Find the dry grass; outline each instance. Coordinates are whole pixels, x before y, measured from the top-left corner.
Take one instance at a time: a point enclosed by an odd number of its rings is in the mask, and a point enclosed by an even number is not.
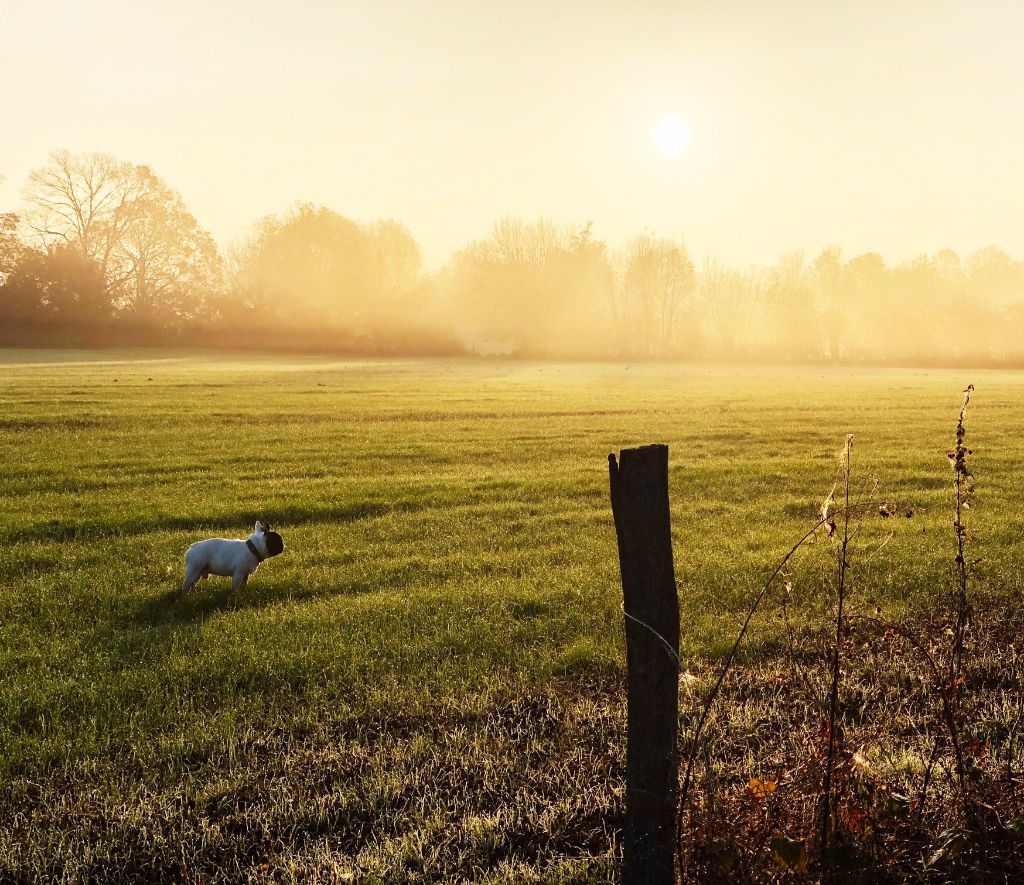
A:
[[[685,868],[690,881],[768,881],[832,878],[842,881],[891,882],[1004,881],[1024,869],[1024,761],[1015,732],[1024,684],[1024,662],[1018,628],[1024,609],[1019,605],[1004,617],[977,620],[971,632],[972,665],[964,686],[963,722],[971,796],[980,816],[972,828],[964,818],[955,767],[931,670],[899,633],[854,621],[843,634],[843,675],[833,787],[833,840],[821,861],[819,834],[822,790],[828,747],[829,660],[833,641],[829,627],[797,631],[785,641],[733,673],[706,732],[685,825]],[[936,646],[948,643],[948,619],[914,618],[914,629]],[[699,685],[710,678],[714,668],[706,664],[691,671]],[[699,692],[690,697],[689,717],[700,702]],[[773,613],[782,618],[781,602]]]

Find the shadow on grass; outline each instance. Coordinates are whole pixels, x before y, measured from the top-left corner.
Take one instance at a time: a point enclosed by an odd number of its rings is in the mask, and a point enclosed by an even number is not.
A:
[[[230,582],[226,578],[223,583],[214,584],[209,581],[204,582],[187,594],[182,594],[178,586],[144,599],[127,614],[128,625],[134,627],[181,626],[197,624],[216,613],[238,609],[238,595],[231,588]]]
[[[357,581],[334,587],[306,587],[299,589],[264,583],[254,585],[254,578],[244,590],[233,592],[229,578],[212,578],[201,582],[190,593],[182,594],[179,585],[145,598],[129,612],[124,620],[125,626],[134,627],[185,626],[197,624],[215,614],[223,612],[252,612],[284,605],[344,596],[349,598],[374,591],[365,582]]]
[[[380,516],[396,511],[414,511],[427,505],[417,501],[401,501],[392,503],[362,502],[317,507],[291,505],[271,507],[261,510],[250,508],[201,517],[182,515],[157,516],[147,520],[132,519],[91,520],[85,519],[51,520],[0,533],[0,545],[46,541],[93,541],[111,537],[129,537],[164,531],[189,531],[198,533],[206,531],[238,530],[239,526],[248,526],[257,518],[288,527],[320,522],[333,522],[344,523]]]

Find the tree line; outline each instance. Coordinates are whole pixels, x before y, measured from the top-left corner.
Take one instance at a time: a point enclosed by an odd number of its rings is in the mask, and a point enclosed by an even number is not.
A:
[[[596,236],[591,222],[576,226],[509,218],[498,221],[487,235],[466,245],[438,272],[425,272],[419,246],[407,228],[393,219],[362,224],[321,206],[303,203],[257,221],[246,234],[222,252],[173,189],[151,169],[104,154],[57,151],[27,178],[20,211],[0,213],[0,345],[90,345],[120,343],[419,354],[473,351],[542,357],[839,361],[907,363],[1024,362],[1024,265],[993,245],[963,258],[949,248],[891,267],[876,252],[847,257],[834,245],[811,257],[798,250],[784,254],[773,266],[737,268],[709,256],[696,264],[683,242],[645,233],[616,248]]]

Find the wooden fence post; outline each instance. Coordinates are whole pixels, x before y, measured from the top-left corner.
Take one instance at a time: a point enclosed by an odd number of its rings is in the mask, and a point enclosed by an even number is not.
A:
[[[624,600],[627,670],[626,821],[625,825],[623,885],[672,885],[674,881],[674,829],[678,766],[676,742],[678,724],[679,634],[679,610],[673,563],[668,488],[668,447],[662,444],[622,450],[617,464],[614,453],[609,455],[610,493],[617,538]]]

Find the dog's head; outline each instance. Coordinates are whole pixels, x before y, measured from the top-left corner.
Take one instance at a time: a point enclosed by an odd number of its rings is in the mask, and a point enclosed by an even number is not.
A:
[[[264,527],[261,522],[257,522],[255,526],[254,532],[261,537],[264,542],[268,557],[276,556],[282,553],[284,549],[283,539],[280,534],[272,530],[270,524]]]

